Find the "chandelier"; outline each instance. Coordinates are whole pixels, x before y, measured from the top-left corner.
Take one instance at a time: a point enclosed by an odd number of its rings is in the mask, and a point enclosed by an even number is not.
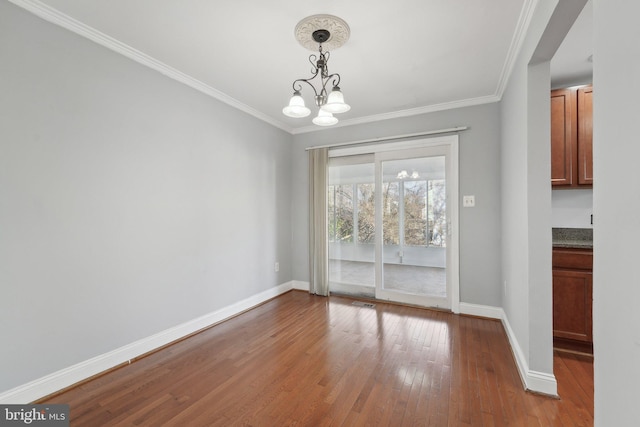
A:
[[[308,116],[311,112],[305,105],[302,95],[303,83],[307,85],[313,90],[315,104],[319,108],[318,114],[312,121],[315,125],[328,126],[336,124],[339,120],[332,115],[342,113],[350,110],[350,106],[344,102],[344,97],[339,86],[341,76],[337,73],[329,74],[328,63],[330,56],[330,51],[342,46],[349,38],[350,30],[346,22],[339,18],[331,15],[313,15],[300,21],[295,28],[295,36],[299,43],[306,48],[312,50],[318,50],[318,54],[311,54],[308,59],[312,66],[311,71],[311,77],[293,80],[293,94],[287,106],[283,108],[283,114],[289,117],[300,118]],[[332,90],[328,93],[328,86]]]

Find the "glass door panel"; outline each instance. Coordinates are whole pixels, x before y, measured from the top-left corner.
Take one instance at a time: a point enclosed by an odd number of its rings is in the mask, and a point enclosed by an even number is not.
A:
[[[429,306],[452,308],[447,276],[447,177],[446,173],[447,157],[440,147],[435,148],[396,152],[381,153],[377,156],[378,184],[382,189],[379,202],[381,231],[379,278],[375,294],[378,298]]]
[[[375,185],[373,155],[330,158],[328,185],[329,280],[330,292],[335,293],[371,297],[375,297]]]

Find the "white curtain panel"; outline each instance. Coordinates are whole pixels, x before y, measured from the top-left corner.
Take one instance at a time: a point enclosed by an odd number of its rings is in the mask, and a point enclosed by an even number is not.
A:
[[[309,255],[310,277],[310,294],[329,296],[328,246],[327,215],[327,176],[328,148],[318,148],[309,151]]]

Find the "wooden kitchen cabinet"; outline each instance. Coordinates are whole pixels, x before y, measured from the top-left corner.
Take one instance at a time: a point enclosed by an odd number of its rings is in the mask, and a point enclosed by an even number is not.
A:
[[[592,353],[592,293],[593,288],[592,273],[592,264],[593,254],[591,249],[553,248],[553,326],[554,346],[561,347]]]
[[[551,92],[551,185],[558,188],[587,188],[593,185],[592,124],[592,85],[578,88],[556,89]]]
[[[578,89],[577,94],[577,101],[578,109],[577,113],[578,121],[578,137],[577,142],[578,170],[578,185],[593,185],[593,156],[592,145],[593,123],[592,125],[593,109],[592,86],[588,86]]]
[[[577,145],[577,133],[573,130],[576,128],[577,110],[576,92],[569,89],[558,89],[551,92],[551,179],[552,185],[556,186],[560,185],[569,186],[573,184],[573,172],[574,162],[572,161]]]

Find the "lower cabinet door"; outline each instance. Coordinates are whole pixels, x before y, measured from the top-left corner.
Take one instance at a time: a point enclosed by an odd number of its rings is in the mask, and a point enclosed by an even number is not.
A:
[[[592,341],[592,273],[588,272],[565,270],[553,270],[553,333],[554,337],[590,342]]]

